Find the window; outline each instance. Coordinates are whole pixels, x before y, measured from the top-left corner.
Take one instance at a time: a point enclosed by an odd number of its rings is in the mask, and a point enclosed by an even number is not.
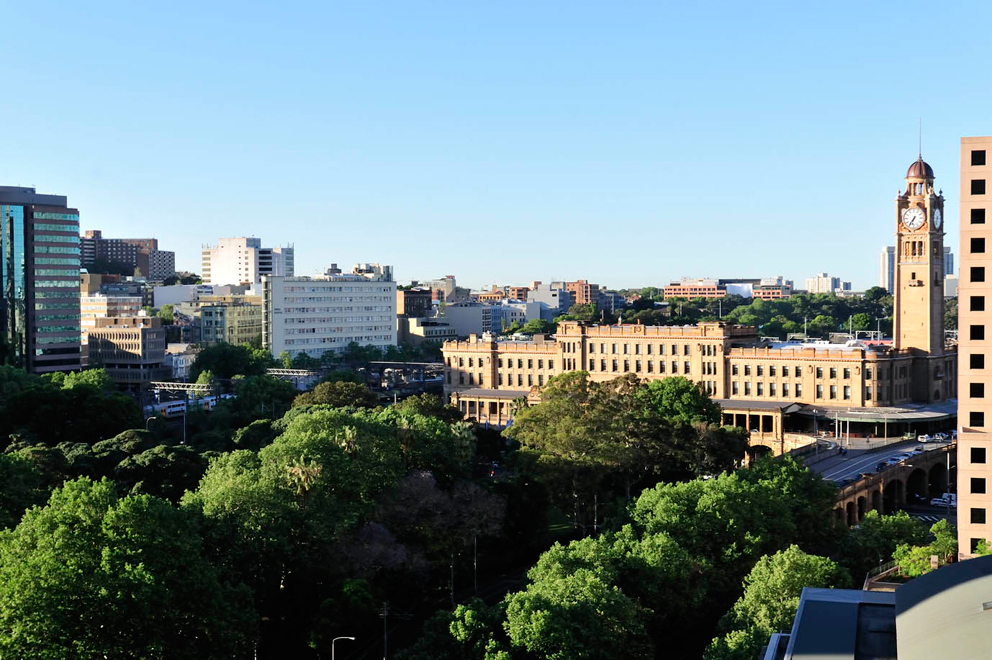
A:
[[[731,375],[733,376],[737,376],[738,374],[738,365],[734,364],[733,366],[732,364]]]
[[[589,347],[589,353],[591,354],[595,353],[595,344],[590,342]]]
[[[985,224],[986,220],[986,210],[983,208],[975,208],[970,211],[970,218],[971,224]]]
[[[744,376],[750,376],[751,374],[751,369],[750,365],[744,365]]]
[[[795,386],[795,396],[797,397],[801,397],[802,395],[802,387],[801,383],[796,383]]]
[[[794,375],[797,379],[801,377],[801,367],[797,365],[794,369]]]
[[[970,330],[969,332],[971,340],[985,340],[985,326],[980,324],[970,325]]]
[[[684,365],[684,369],[683,373],[685,374],[689,374],[690,372],[690,363],[689,361],[685,361],[683,367]]]
[[[629,346],[628,344],[624,344],[622,348],[623,348],[623,354],[629,354]]]
[[[612,372],[617,372],[618,370],[618,360],[614,359],[612,361]]]
[[[528,373],[527,380],[527,384],[528,386],[532,386],[533,384],[533,376],[529,374]]]
[[[975,554],[978,550],[978,547],[983,540],[984,539],[978,538],[971,538],[970,541],[971,554]]]
[[[773,396],[771,397],[777,396],[776,387],[776,383],[772,382],[773,383],[769,383],[769,396]]]
[[[982,166],[986,165],[986,150],[971,150],[971,166]]]
[[[772,366],[769,366],[769,376],[771,377],[775,377],[776,375],[776,368],[774,365],[770,365]]]
[[[851,398],[851,387],[845,385],[843,388],[843,399],[846,400],[850,400]]]
[[[677,374],[678,372],[678,362],[673,360],[671,363],[671,373],[673,374]]]
[[[641,372],[641,361],[636,359],[635,364],[635,372]]]
[[[829,371],[829,377],[834,380],[837,376],[837,372],[836,368],[830,368]]]
[[[787,383],[782,383],[782,396],[784,397],[788,397],[789,395],[789,383],[785,382]]]
[[[972,477],[970,481],[970,487],[971,485],[970,493],[975,494],[982,494],[986,493],[986,479],[982,478]]]
[[[469,357],[471,358],[468,358],[468,367],[470,368],[474,366],[473,363],[473,358]]]
[[[749,396],[751,393],[751,383],[745,380],[744,385],[744,392],[745,396]]]
[[[688,344],[687,344],[683,346],[683,355],[688,356],[690,353],[690,348]]]
[[[763,396],[763,383],[759,382],[756,385],[756,392],[757,396]]]
[[[759,378],[763,376],[763,366],[761,365],[757,365],[756,370],[756,374]]]
[[[971,181],[971,195],[984,195],[985,193],[986,183],[984,179],[976,179]]]
[[[973,524],[985,524],[986,520],[986,508],[970,508],[970,522]]]
[[[848,368],[844,368],[843,371],[843,378],[846,379],[850,379],[851,377],[851,370]]]
[[[653,373],[654,362],[650,360],[646,362],[647,372],[649,373]]]
[[[733,381],[732,384],[732,394],[736,396],[739,392],[739,385],[738,381]]]
[[[836,399],[837,395],[837,386],[835,385],[831,385],[828,387],[830,387],[829,391],[830,399]]]
[[[522,376],[523,375],[519,374],[517,376],[517,384],[518,386],[522,386],[523,384],[522,380]]]
[[[522,369],[523,367],[523,361],[522,359],[518,359],[517,362],[517,368]]]
[[[970,239],[970,247],[971,253],[976,254],[980,254],[985,253],[985,237],[974,237]]]
[[[974,266],[970,268],[970,278],[971,282],[985,282],[985,267],[979,266]]]
[[[969,394],[970,398],[984,398],[984,383],[978,382],[974,382],[969,384]]]
[[[816,378],[822,378],[823,376],[823,371],[822,367],[816,367],[816,369],[815,374]]]
[[[986,464],[986,447],[972,447],[970,451],[970,462],[973,464]]]
[[[636,355],[640,355],[641,353],[641,345],[639,344],[635,344],[634,349],[635,356]]]
[[[817,386],[816,384],[816,398],[818,399],[822,399],[823,397],[823,386],[818,384]]]
[[[869,402],[872,398],[872,387],[870,386],[866,386],[865,389],[865,400]]]
[[[869,367],[865,369],[865,378],[869,381],[872,377],[872,369]]]
[[[544,363],[543,359],[538,359],[538,369],[543,369],[544,367]]]
[[[527,367],[528,369],[532,369],[533,367],[533,359],[528,359],[527,362]]]
[[[591,359],[589,361],[589,371],[595,371],[595,360]]]
[[[970,296],[970,311],[976,312],[985,311],[985,296]]]
[[[600,370],[602,371],[606,371],[606,360],[601,358],[600,363]]]
[[[646,348],[646,352],[648,356],[653,354],[653,346],[654,345],[648,344]]]
[[[969,426],[976,427],[980,428],[984,427],[984,411],[971,411],[969,414]]]
[[[984,354],[970,354],[970,369],[984,369],[985,365],[985,358]]]
[[[612,345],[611,343],[611,354],[616,354],[617,352],[617,346],[614,342]]]
[[[624,360],[623,363],[623,370],[625,373],[630,371],[630,361],[628,360]]]

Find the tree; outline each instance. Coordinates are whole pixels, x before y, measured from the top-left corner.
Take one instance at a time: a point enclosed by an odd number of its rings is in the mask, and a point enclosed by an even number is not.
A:
[[[352,406],[360,408],[373,408],[378,406],[378,398],[367,386],[351,382],[339,382],[321,382],[311,391],[298,395],[293,402],[292,406],[315,405],[328,405],[334,407],[341,407]]]
[[[170,325],[174,323],[174,305],[170,304],[166,304],[161,307],[158,312],[158,316],[162,321],[163,325]]]
[[[954,297],[946,300],[945,305],[945,309],[943,323],[945,330],[958,330],[958,298]]]
[[[221,583],[217,571],[204,559],[195,517],[147,494],[118,499],[112,482],[82,479],[67,483],[53,493],[46,507],[29,510],[16,528],[0,536],[0,653],[12,657],[160,657],[165,653],[179,657],[227,658],[249,656],[254,635],[250,596],[243,588],[233,588]]]
[[[894,515],[883,516],[873,509],[866,514],[859,525],[848,532],[841,543],[841,561],[855,576],[862,576],[874,567],[891,559],[894,551],[901,545],[922,545],[927,537],[923,525],[903,511],[898,512]]]
[[[850,575],[828,558],[805,554],[795,544],[787,549],[761,558],[744,580],[744,593],[720,623],[724,630],[745,632],[737,635],[728,634],[713,640],[704,657],[709,660],[737,658],[750,660],[756,657],[762,645],[766,644],[772,633],[791,628],[802,590],[806,587],[833,588],[850,586]]]
[[[935,538],[930,544],[923,546],[912,546],[908,544],[902,544],[897,547],[893,555],[894,560],[898,563],[902,574],[912,577],[917,577],[932,570],[931,565],[931,556],[936,555],[940,564],[952,561],[956,558],[958,548],[956,531],[945,518],[932,525],[929,534]]]
[[[542,334],[549,334],[555,332],[556,326],[553,322],[547,321],[539,318],[528,321],[521,327],[519,333],[529,335]]]
[[[42,473],[31,460],[16,454],[0,454],[0,530],[15,526],[20,520],[25,510],[35,505],[43,504],[49,494],[44,487],[44,479]]]
[[[531,583],[525,590],[507,597],[506,629],[514,646],[520,646],[536,656],[553,660],[604,660],[618,658],[654,658],[653,647],[645,625],[651,612],[626,595],[616,586],[610,586],[593,570],[582,568],[570,574],[558,574]]]
[[[652,407],[662,417],[671,421],[685,424],[702,423],[715,424],[720,421],[720,408],[700,386],[687,378],[677,376],[648,382],[645,388],[639,392],[639,398],[643,405]]]
[[[256,376],[264,374],[272,363],[271,356],[263,349],[253,349],[247,345],[236,345],[225,343],[219,343],[200,350],[190,372],[190,379],[196,381],[203,371],[210,371],[216,379],[228,380],[237,375],[248,376]]]

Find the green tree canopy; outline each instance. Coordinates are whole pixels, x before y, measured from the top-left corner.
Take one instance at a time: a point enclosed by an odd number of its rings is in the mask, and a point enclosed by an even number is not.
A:
[[[196,359],[190,371],[190,380],[196,380],[203,371],[210,371],[215,378],[224,380],[231,379],[238,375],[245,376],[258,376],[264,374],[273,362],[268,352],[263,349],[254,349],[247,345],[235,345],[222,342],[205,348],[198,353]]]
[[[250,598],[244,589],[233,589],[220,581],[217,571],[204,558],[195,516],[173,508],[166,502],[146,495],[117,498],[113,482],[72,481],[54,492],[46,507],[29,510],[16,528],[0,535],[0,653],[14,657],[181,657],[226,658],[244,656],[250,651],[254,634]]]
[[[293,402],[292,406],[315,405],[328,405],[337,408],[351,406],[362,408],[373,408],[378,406],[378,397],[365,385],[352,382],[325,382],[320,383],[311,391],[298,395]]]

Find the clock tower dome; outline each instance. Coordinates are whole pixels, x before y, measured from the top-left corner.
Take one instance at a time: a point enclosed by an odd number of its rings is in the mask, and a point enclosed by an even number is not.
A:
[[[906,176],[906,190],[896,198],[896,239],[893,328],[894,348],[921,357],[941,357],[944,352],[944,271],[943,256],[944,236],[943,225],[944,199],[941,193],[933,191],[934,174],[932,169],[921,157],[909,167]],[[931,376],[922,382],[927,383],[937,374],[914,374],[914,379]],[[931,400],[930,392],[914,393],[924,400]]]

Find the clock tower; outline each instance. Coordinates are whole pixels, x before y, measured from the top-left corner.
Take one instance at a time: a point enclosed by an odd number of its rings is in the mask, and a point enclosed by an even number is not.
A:
[[[909,167],[906,176],[906,190],[896,198],[896,240],[894,298],[894,348],[921,357],[941,357],[944,352],[944,269],[943,258],[944,236],[943,225],[944,197],[933,188],[934,175],[932,169],[921,157]],[[913,373],[913,380],[922,384],[932,382],[934,377],[941,378],[938,373]],[[927,391],[913,392],[919,400],[931,400],[931,393]],[[933,366],[926,371],[933,372]]]

